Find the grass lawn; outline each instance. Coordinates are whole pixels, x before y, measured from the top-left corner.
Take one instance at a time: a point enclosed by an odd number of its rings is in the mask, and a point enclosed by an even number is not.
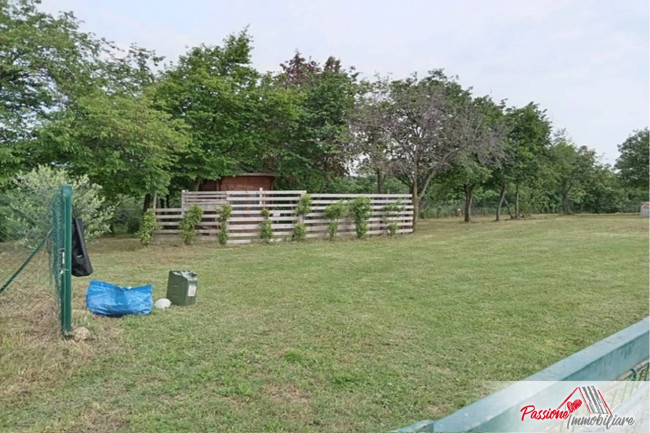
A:
[[[96,278],[122,285],[155,284],[154,299],[164,296],[168,269],[193,269],[199,274],[197,306],[177,307],[148,316],[111,319],[94,317],[85,311],[84,296],[89,278],[74,279],[76,325],[90,328],[93,339],[80,343],[46,338],[7,336],[0,329],[0,431],[257,432],[383,432],[423,419],[440,418],[486,394],[488,381],[521,379],[648,316],[648,221],[634,216],[572,216],[494,223],[487,219],[466,225],[455,220],[422,221],[416,234],[389,239],[245,246],[224,248],[208,242],[191,247],[166,244],[143,249],[135,239],[106,238],[90,246]]]

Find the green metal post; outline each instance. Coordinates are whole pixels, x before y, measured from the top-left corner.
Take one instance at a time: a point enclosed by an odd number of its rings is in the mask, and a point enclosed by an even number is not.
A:
[[[64,335],[69,335],[72,331],[71,315],[72,307],[71,268],[72,232],[72,188],[68,185],[64,185],[61,190],[63,201],[64,245],[63,258],[63,268],[61,300],[61,321],[62,331]]]

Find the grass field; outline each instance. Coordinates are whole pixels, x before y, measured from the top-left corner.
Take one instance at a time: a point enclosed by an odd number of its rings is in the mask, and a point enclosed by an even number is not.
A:
[[[467,225],[454,220],[422,221],[416,234],[391,239],[377,238],[363,241],[315,242],[221,248],[210,242],[188,247],[167,244],[144,249],[134,239],[108,238],[90,246],[96,278],[124,285],[155,284],[155,298],[163,297],[169,269],[194,269],[199,275],[198,302],[193,307],[177,307],[148,316],[111,319],[93,317],[85,311],[83,298],[89,278],[75,279],[75,322],[91,329],[93,339],[79,343],[6,335],[0,329],[0,431],[259,432],[384,432],[418,420],[442,417],[487,393],[487,380],[518,380],[648,316],[648,221],[634,216],[573,216],[494,223],[486,219]]]

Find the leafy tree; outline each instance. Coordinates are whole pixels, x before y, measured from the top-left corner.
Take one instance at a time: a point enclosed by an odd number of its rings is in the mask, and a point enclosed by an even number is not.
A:
[[[53,199],[62,185],[68,184],[72,186],[73,192],[73,217],[81,217],[84,221],[86,239],[90,240],[99,236],[108,231],[114,208],[106,205],[101,193],[101,187],[90,182],[88,176],[72,177],[65,170],[44,166],[39,166],[30,172],[17,174],[12,180],[12,187],[5,192],[1,198],[2,205],[0,211],[6,224],[5,230],[8,238],[17,240],[24,245],[32,247],[45,236],[50,227],[51,205]]]
[[[40,162],[64,164],[74,175],[87,174],[92,182],[102,185],[104,195],[126,194],[136,196],[165,191],[169,182],[168,167],[185,143],[181,126],[172,122],[162,113],[154,111],[144,92],[155,81],[151,66],[162,60],[152,52],[135,46],[124,52],[108,41],[80,31],[75,17],[70,13],[63,13],[57,17],[38,11],[38,1],[28,0],[1,1],[0,28],[2,35],[0,45],[0,165],[5,176],[22,167],[29,167]]]
[[[515,209],[514,218],[520,218],[520,207],[519,202],[521,186],[533,182],[540,175],[540,166],[550,145],[551,124],[546,116],[546,112],[533,103],[530,103],[524,107],[507,109],[506,120],[508,127],[504,161],[501,168],[495,171],[494,176],[500,190],[499,202],[496,213],[496,220],[500,221],[500,215],[509,184],[515,184]]]
[[[352,140],[354,147],[354,153],[359,160],[358,165],[362,171],[374,174],[376,181],[376,193],[382,194],[386,180],[391,173],[391,161],[389,156],[390,138],[386,125],[385,117],[388,110],[387,86],[381,80],[374,83],[361,83],[362,90],[355,104],[355,108],[351,117],[351,124]]]
[[[121,194],[139,197],[149,193],[165,193],[170,182],[172,166],[186,146],[187,139],[182,121],[172,120],[168,114],[154,109],[146,96],[132,96],[124,94],[113,94],[97,91],[87,96],[79,97],[73,107],[66,111],[66,115],[46,126],[40,136],[50,159],[68,163],[73,174],[86,174],[92,182],[103,185],[105,194],[114,198]]]
[[[291,127],[289,137],[277,150],[275,161],[275,167],[279,175],[278,184],[291,188],[299,187],[313,191],[322,191],[335,178],[346,174],[346,166],[350,153],[348,146],[349,115],[353,107],[356,90],[356,74],[353,69],[348,71],[343,69],[339,60],[331,57],[322,65],[312,60],[307,60],[297,52],[293,58],[281,65],[283,72],[275,78],[278,86],[294,93],[298,99],[297,116]]]
[[[619,175],[624,184],[630,188],[638,188],[646,191],[646,196],[648,191],[649,171],[650,160],[649,155],[650,151],[649,136],[649,131],[646,127],[645,129],[636,131],[632,134],[622,143],[618,147],[620,154],[615,166],[619,170]]]
[[[565,131],[561,130],[554,135],[550,155],[550,164],[551,168],[549,172],[562,203],[562,213],[566,215],[573,214],[572,204],[581,202],[593,180],[597,159],[595,151],[585,146],[577,147],[567,135]]]
[[[38,10],[36,0],[0,0],[0,187],[18,171],[34,166],[36,162],[30,153],[36,133],[47,120],[64,108],[71,94],[90,83],[91,77],[88,59],[96,57],[102,50],[102,43],[79,30],[78,22],[71,13],[64,13],[56,17]]]
[[[620,180],[612,169],[607,165],[601,165],[597,164],[593,169],[589,184],[585,190],[580,204],[578,210],[582,212],[597,213],[611,213],[625,211],[625,194]]]
[[[458,131],[452,135],[462,150],[456,157],[451,170],[452,177],[457,184],[461,186],[465,201],[464,206],[464,222],[470,222],[472,205],[476,189],[490,178],[493,170],[499,166],[504,157],[503,152],[505,133],[505,125],[501,108],[492,102],[488,96],[468,101],[457,113],[455,121],[450,126]]]
[[[260,76],[251,65],[251,37],[244,31],[227,38],[222,46],[202,46],[193,48],[176,63],[167,69],[155,89],[156,105],[176,119],[181,119],[190,127],[191,139],[186,152],[179,157],[174,174],[176,183],[186,188],[197,189],[203,179],[213,179],[245,170],[252,165],[258,165],[270,156],[266,126],[271,123],[267,109],[286,105],[280,96],[265,104],[271,90],[267,78],[265,86],[259,86]]]
[[[449,170],[458,156],[465,152],[483,152],[479,149],[493,142],[486,139],[488,129],[476,126],[482,124],[481,116],[476,113],[473,101],[468,91],[464,89],[455,81],[447,77],[440,71],[432,71],[424,78],[419,80],[414,76],[404,80],[395,81],[389,84],[390,105],[388,104],[385,126],[390,138],[390,156],[392,171],[396,177],[408,186],[413,196],[414,215],[417,219],[421,199],[426,193],[434,177]]]

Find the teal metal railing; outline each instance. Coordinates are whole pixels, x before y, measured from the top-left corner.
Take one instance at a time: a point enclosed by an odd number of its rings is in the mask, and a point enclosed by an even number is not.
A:
[[[649,338],[649,318],[645,318],[633,325],[582,350],[517,383],[473,403],[439,420],[424,420],[396,430],[393,433],[456,432],[479,431],[502,431],[501,426],[509,424],[521,416],[520,408],[536,396],[553,394],[553,388],[560,381],[604,381],[627,380],[648,380]]]

